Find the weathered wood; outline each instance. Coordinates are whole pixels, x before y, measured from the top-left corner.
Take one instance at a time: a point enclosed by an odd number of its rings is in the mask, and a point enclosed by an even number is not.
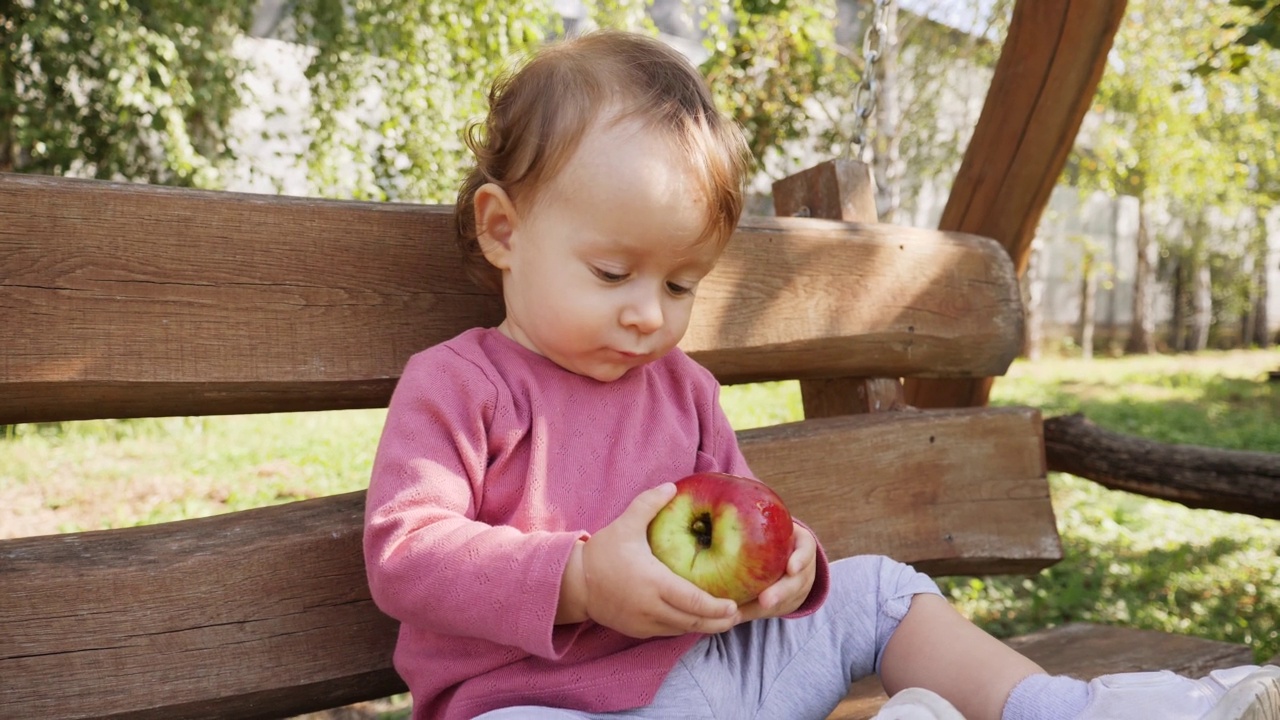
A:
[[[370,600],[361,557],[363,492],[201,519],[118,530],[0,541],[0,704],[6,717],[77,718],[121,717],[140,718],[271,718],[394,694],[404,688],[389,662],[398,626],[377,611]]]
[[[873,223],[877,221],[874,177],[869,165],[849,159],[842,158],[824,162],[773,183],[772,190],[775,213],[779,216],[803,216],[851,222]],[[868,378],[850,377],[801,380],[800,387],[805,417],[812,418],[901,409],[905,407],[904,393],[900,378]]]
[[[396,626],[370,602],[361,553],[363,493],[357,492],[213,517],[127,529],[0,541],[0,706],[11,717],[274,717],[384,696],[402,688],[390,665]],[[875,550],[942,572],[1031,571],[1061,556],[1039,456],[1024,449],[1039,430],[1034,411],[995,409],[909,413],[878,424],[870,418],[839,418],[742,432],[740,441],[750,463],[824,539],[832,557]]]
[[[1050,673],[1087,679],[1111,673],[1167,669],[1193,677],[1201,677],[1214,669],[1252,663],[1252,652],[1248,646],[1161,632],[1083,623],[1073,623],[1006,640],[1009,645],[1038,663]],[[849,693],[827,720],[868,720],[887,699],[877,678],[873,676],[853,684]]]
[[[809,217],[842,220],[852,222],[875,222],[878,216],[875,200],[875,184],[869,165],[848,159],[836,159],[822,162],[810,168],[772,183],[772,192],[775,215],[783,217]]]
[[[777,489],[796,515],[812,526],[833,558],[873,552],[889,555],[933,574],[979,574],[1035,571],[1061,559],[1062,554],[1046,482],[1038,411],[1026,408],[995,408],[984,410],[885,413],[827,418],[740,432],[744,452],[754,471]],[[835,441],[834,436],[848,433],[847,439]]]
[[[1084,477],[1110,488],[1177,502],[1193,508],[1207,508],[1254,515],[1263,518],[1280,519],[1280,454],[1229,450],[1191,445],[1163,443],[1107,430],[1096,425],[1079,413],[1047,419],[1043,422],[1048,468]]]
[[[1126,0],[1018,0],[984,105],[938,226],[942,229],[968,232],[995,239],[1006,248],[1020,273],[1025,267],[1035,230],[1096,91],[1115,33],[1125,12]],[[947,380],[909,379],[906,383],[907,402],[916,407],[960,407],[986,404],[992,380],[985,378]]]
[[[838,378],[801,381],[803,411],[806,418],[812,418],[913,409],[906,405],[901,381],[894,378]]]
[[[468,328],[500,321],[500,301],[470,286],[456,260],[448,207],[311,200],[0,174],[0,316],[5,317],[6,347],[0,362],[0,424],[70,419],[302,410],[384,406],[408,355]],[[962,234],[814,220],[747,218],[713,276],[699,290],[699,311],[681,346],[726,382],[849,375],[977,375],[1002,373],[1016,353],[1021,310],[1012,266],[994,242]]]

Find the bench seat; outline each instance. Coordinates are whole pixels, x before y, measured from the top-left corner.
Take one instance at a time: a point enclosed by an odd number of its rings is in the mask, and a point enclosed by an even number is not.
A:
[[[501,299],[470,285],[452,252],[451,207],[269,197],[0,173],[0,308],[8,341],[0,344],[0,424],[87,419],[302,411],[384,406],[411,353],[501,317]],[[832,559],[860,553],[883,553],[934,574],[1035,573],[1063,557],[1047,482],[1042,419],[1035,408],[911,409],[902,404],[902,379],[979,378],[1002,375],[1022,346],[1022,307],[1017,275],[1006,251],[992,240],[965,234],[818,219],[745,218],[715,272],[700,286],[699,307],[682,347],[726,384],[781,379],[800,379],[806,420],[739,432],[748,462],[818,534]],[[27,718],[280,718],[383,697],[404,690],[390,663],[397,626],[370,601],[361,551],[364,493],[355,492],[211,517],[142,527],[0,540],[0,715]],[[1196,672],[1247,661],[1248,648],[1122,628],[1071,625],[1009,641],[1054,671],[1085,675],[1162,666]],[[876,708],[878,687],[866,681],[839,708],[836,717],[867,717]]]

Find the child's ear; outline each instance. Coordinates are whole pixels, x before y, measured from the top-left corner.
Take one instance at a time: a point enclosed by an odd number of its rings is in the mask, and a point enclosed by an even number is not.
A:
[[[488,261],[500,270],[508,269],[508,258],[511,248],[511,238],[517,220],[514,205],[505,190],[493,183],[487,183],[478,188],[474,196],[474,205],[477,236],[482,251]]]

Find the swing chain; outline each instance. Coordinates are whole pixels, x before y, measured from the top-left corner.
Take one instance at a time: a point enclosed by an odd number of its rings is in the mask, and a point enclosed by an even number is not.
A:
[[[867,122],[873,113],[877,103],[878,83],[876,79],[875,66],[882,56],[884,39],[888,34],[888,11],[892,0],[874,0],[875,7],[864,38],[863,47],[864,69],[855,94],[855,108],[856,116],[852,143],[861,149],[865,146]]]

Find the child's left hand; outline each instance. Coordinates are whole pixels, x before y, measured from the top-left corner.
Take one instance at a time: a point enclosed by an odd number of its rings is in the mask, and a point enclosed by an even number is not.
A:
[[[800,607],[808,596],[815,579],[816,571],[817,543],[811,532],[798,524],[793,524],[793,550],[788,562],[785,575],[775,583],[766,589],[755,599],[739,607],[738,618],[743,622],[768,617],[779,617],[792,613]]]

